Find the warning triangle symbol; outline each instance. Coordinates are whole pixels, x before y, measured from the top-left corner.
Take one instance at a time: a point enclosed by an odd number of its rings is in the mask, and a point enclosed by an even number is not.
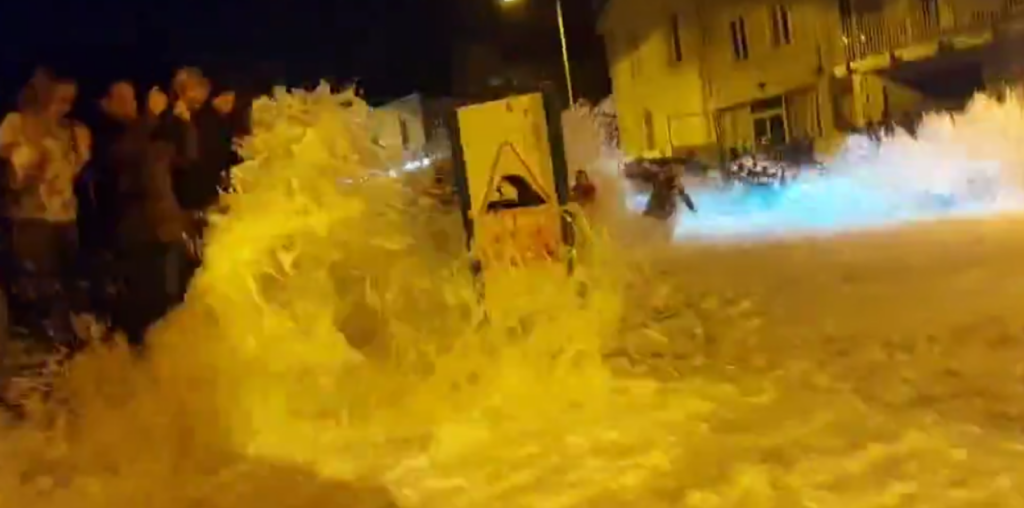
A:
[[[527,162],[513,143],[506,141],[498,146],[490,168],[486,191],[483,201],[478,207],[478,214],[484,214],[491,203],[512,200],[529,201],[533,204],[524,204],[524,206],[534,206],[554,202],[553,198],[548,191],[537,173]],[[507,195],[509,186],[515,192],[516,196]],[[523,196],[528,192],[533,196]],[[543,202],[537,203],[537,197]],[[505,187],[504,183],[510,184]]]

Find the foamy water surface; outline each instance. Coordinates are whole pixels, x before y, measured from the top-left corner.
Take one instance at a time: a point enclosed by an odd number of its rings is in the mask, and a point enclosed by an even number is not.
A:
[[[1024,506],[1023,446],[1015,407],[1024,407],[1017,362],[1022,326],[1014,307],[1024,294],[1011,283],[1024,242],[1020,220],[1000,219],[914,229],[883,234],[753,245],[674,246],[642,234],[641,222],[626,216],[607,217],[588,235],[586,264],[576,281],[543,266],[489,280],[486,302],[481,302],[459,251],[458,220],[421,202],[398,179],[378,178],[343,186],[378,164],[359,109],[340,107],[342,98],[323,91],[277,95],[255,105],[255,130],[238,173],[241,188],[210,238],[207,264],[191,289],[188,301],[152,333],[153,348],[143,361],[115,348],[95,351],[75,363],[54,404],[39,407],[29,424],[11,424],[0,435],[0,507],[362,506],[457,507],[695,506],[699,507]],[[958,165],[937,181],[927,176],[956,149],[964,162],[984,156],[998,163],[1000,189],[1014,189],[1021,156],[1009,133],[1023,133],[1018,106],[986,104],[933,134],[946,152],[907,140],[886,176],[848,178],[850,208],[873,213],[872,189],[884,189],[886,197],[957,191]],[[826,201],[810,188],[777,218],[820,212]],[[622,195],[605,191],[611,209]]]

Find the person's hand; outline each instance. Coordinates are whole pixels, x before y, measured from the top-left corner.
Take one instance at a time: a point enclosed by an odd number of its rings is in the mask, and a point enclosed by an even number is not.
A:
[[[78,148],[79,154],[83,162],[87,161],[91,159],[91,155],[93,140],[91,133],[88,128],[83,125],[76,125],[74,128],[74,133],[76,145]]]
[[[186,234],[183,238],[185,251],[188,257],[193,260],[202,260],[202,246],[198,236]]]
[[[191,113],[184,101],[179,101],[174,104],[173,114],[181,119],[186,121],[190,121]]]
[[[34,172],[43,166],[43,152],[33,145],[27,144],[19,144],[13,151],[10,159],[13,167],[18,174],[28,174]]]
[[[235,108],[236,96],[233,91],[227,91],[222,93],[212,100],[212,107],[219,113],[223,115],[229,114]]]
[[[159,87],[154,87],[149,91],[147,103],[149,112],[154,116],[158,116],[164,113],[168,109],[169,101],[167,94],[162,91]]]
[[[22,143],[17,146],[12,153],[10,160],[11,164],[10,184],[19,189],[26,186],[35,185],[41,182],[45,175],[45,169],[47,161],[46,151],[39,146],[27,143]]]

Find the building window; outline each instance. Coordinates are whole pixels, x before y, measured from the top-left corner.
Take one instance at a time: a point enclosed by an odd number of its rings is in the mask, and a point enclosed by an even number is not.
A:
[[[733,49],[734,56],[737,61],[744,61],[749,59],[749,50],[745,22],[743,17],[739,17],[730,23],[730,27]]]
[[[641,64],[641,49],[639,39],[634,35],[630,36],[627,50],[627,54],[629,61],[631,77],[637,80],[640,76],[642,71]]]
[[[856,0],[851,2],[851,9],[855,15],[868,15],[881,13],[884,9],[885,4],[885,0]]]
[[[656,149],[656,135],[654,127],[654,120],[653,113],[649,110],[644,110],[643,117],[643,131],[645,138],[645,150],[652,151]]]
[[[681,27],[680,16],[677,14],[673,14],[670,21],[671,37],[671,45],[673,61],[676,63],[682,62],[683,56],[683,47],[681,37]]]
[[[408,149],[410,144],[410,136],[408,124],[405,118],[400,118],[399,121],[400,134],[401,144],[404,149]]]
[[[789,136],[786,115],[785,100],[780,96],[751,103],[750,110],[753,126],[755,141],[756,145],[779,146],[788,142]]]
[[[847,20],[851,18],[853,14],[853,7],[852,0],[839,0],[839,7],[840,15],[843,20]]]
[[[761,100],[751,103],[750,108],[751,114],[755,115],[762,113],[780,111],[785,108],[785,102],[783,96],[777,96],[770,98]]]
[[[928,27],[939,26],[939,5],[938,0],[921,0],[921,9],[924,20]]]
[[[754,118],[754,131],[757,144],[761,146],[776,147],[784,145],[788,140],[788,135],[786,131],[785,117],[781,112],[775,114]]]
[[[791,23],[791,19],[789,7],[785,5],[775,5],[771,7],[771,42],[774,47],[789,46],[792,42]]]

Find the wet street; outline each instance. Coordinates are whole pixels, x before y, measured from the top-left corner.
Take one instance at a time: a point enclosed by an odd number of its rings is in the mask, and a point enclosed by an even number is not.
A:
[[[112,506],[163,491],[167,506],[279,506],[285,501],[359,507],[348,480],[386,485],[402,507],[821,507],[880,506],[911,507],[1024,506],[1024,372],[1020,366],[1024,351],[1024,285],[1024,219],[1005,219],[936,223],[878,232],[760,244],[680,245],[637,254],[645,260],[630,272],[621,332],[605,346],[604,357],[617,376],[602,396],[572,401],[572,393],[595,395],[584,380],[565,378],[539,386],[509,369],[490,381],[497,394],[474,409],[438,418],[428,431],[404,434],[392,427],[352,428],[337,413],[267,421],[264,440],[248,457],[224,459],[192,432],[208,427],[211,401],[195,391],[134,377],[147,395],[126,410],[104,403],[83,410],[90,429],[70,452],[0,465],[1,480],[25,464],[51,464],[53,478],[31,488],[5,483],[15,495],[0,506],[69,507],[88,493],[93,506]],[[19,457],[29,444],[2,440],[4,457]],[[394,408],[396,418],[414,422],[422,415],[412,406]],[[113,363],[96,372],[97,379],[119,379]],[[259,406],[265,416],[277,412],[269,395]],[[364,506],[384,506],[378,495]]]
[[[548,418],[543,428],[527,424],[458,433],[471,439],[453,452],[420,459],[394,473],[393,482],[411,506],[697,506],[705,507],[1021,506],[1024,501],[1024,477],[1017,466],[1024,457],[1024,315],[1020,311],[1024,295],[1024,222],[1015,219],[930,224],[894,230],[772,244],[681,246],[652,260],[649,271],[640,275],[621,342],[605,353],[610,365],[625,378],[612,402],[600,412],[581,411]]]

